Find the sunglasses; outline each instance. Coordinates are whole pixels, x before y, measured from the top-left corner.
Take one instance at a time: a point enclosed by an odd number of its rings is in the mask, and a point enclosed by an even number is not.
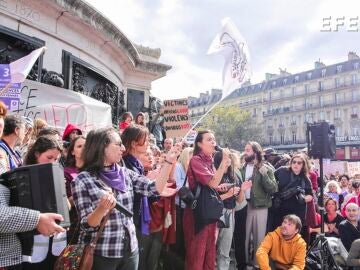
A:
[[[296,165],[295,164],[301,165],[304,163],[301,161],[297,161],[293,160],[292,163],[292,164]]]

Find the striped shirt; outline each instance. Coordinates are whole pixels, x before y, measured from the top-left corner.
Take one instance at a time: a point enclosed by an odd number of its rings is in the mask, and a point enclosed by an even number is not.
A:
[[[95,255],[112,258],[120,258],[124,256],[124,252],[128,251],[126,244],[129,241],[131,252],[134,252],[138,247],[135,228],[133,218],[127,217],[118,210],[113,209],[105,226],[103,232],[100,236],[95,249]],[[87,222],[87,216],[95,210],[101,198],[99,193],[99,189],[104,189],[105,183],[97,177],[89,174],[88,172],[84,171],[77,176],[71,183],[71,187],[73,198],[80,220],[80,232],[78,244],[88,243],[95,238],[98,227],[94,228],[90,227]],[[115,195],[118,203],[122,204],[126,208],[133,211],[134,191],[145,196],[159,195],[155,186],[155,182],[126,168],[122,167],[121,170],[124,170],[126,190],[124,192],[118,191]]]

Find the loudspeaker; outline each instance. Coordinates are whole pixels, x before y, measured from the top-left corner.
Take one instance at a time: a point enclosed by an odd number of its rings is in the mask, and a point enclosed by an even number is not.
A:
[[[69,211],[67,201],[67,197],[65,187],[64,171],[60,165],[56,163],[48,163],[46,164],[42,164],[23,166],[1,175],[0,183],[6,186],[10,189],[10,206],[17,206],[40,211],[42,213],[57,213],[62,215],[64,219],[60,224],[63,227],[70,227],[70,222]]]
[[[307,130],[307,134],[308,152],[310,157],[314,158],[318,158],[331,159],[335,158],[336,150],[336,145],[335,126],[326,122],[318,122],[320,123],[308,124]]]

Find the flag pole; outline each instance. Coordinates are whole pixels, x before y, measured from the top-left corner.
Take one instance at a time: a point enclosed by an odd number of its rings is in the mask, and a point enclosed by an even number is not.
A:
[[[211,107],[210,108],[206,113],[199,118],[200,119],[196,121],[189,130],[184,136],[183,140],[185,140],[190,133],[204,118],[223,100],[221,98],[219,101],[218,101]]]

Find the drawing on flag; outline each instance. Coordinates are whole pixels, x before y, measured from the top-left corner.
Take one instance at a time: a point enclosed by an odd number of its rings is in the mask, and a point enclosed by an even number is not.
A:
[[[214,54],[219,53],[223,55],[225,59],[222,76],[223,84],[223,91],[222,100],[235,90],[241,87],[244,82],[250,79],[251,75],[250,55],[247,43],[230,18],[226,18],[222,20],[222,31],[215,37],[208,50],[207,54]]]
[[[209,48],[207,54],[215,54],[219,53],[223,55],[225,59],[222,75],[223,86],[222,89],[222,98],[217,102],[203,115],[193,125],[189,131],[184,137],[185,141],[188,135],[189,137],[189,132],[195,128],[218,104],[235,90],[240,88],[245,81],[250,80],[251,74],[250,55],[247,43],[230,18],[226,18],[222,20],[222,29],[220,33],[216,35]]]

